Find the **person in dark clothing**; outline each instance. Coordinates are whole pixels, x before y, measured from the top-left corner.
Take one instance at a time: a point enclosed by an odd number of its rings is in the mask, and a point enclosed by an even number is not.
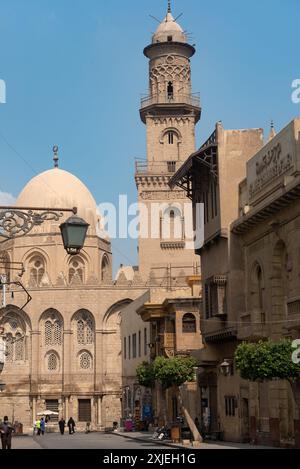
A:
[[[11,445],[12,433],[14,432],[14,428],[13,427],[9,421],[7,416],[5,416],[1,425],[0,426],[1,437],[2,447],[3,450],[7,449],[11,449]]]
[[[68,422],[69,434],[71,434],[75,433],[75,427],[76,425],[74,420],[71,416]]]
[[[59,421],[59,427],[61,435],[64,435],[66,422],[65,421],[63,418]]]

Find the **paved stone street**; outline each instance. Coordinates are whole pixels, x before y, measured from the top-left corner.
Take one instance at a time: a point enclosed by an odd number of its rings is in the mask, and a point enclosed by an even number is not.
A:
[[[63,437],[58,433],[54,433],[38,437],[27,436],[21,437],[17,437],[13,439],[13,449],[113,449],[123,449],[128,450],[143,449],[148,450],[174,448],[174,449],[183,448],[183,446],[169,444],[168,446],[151,441],[152,435],[147,433],[119,434],[89,433],[91,434],[77,433],[70,435],[67,432]],[[200,449],[267,449],[269,448],[236,443],[207,442],[202,444]]]

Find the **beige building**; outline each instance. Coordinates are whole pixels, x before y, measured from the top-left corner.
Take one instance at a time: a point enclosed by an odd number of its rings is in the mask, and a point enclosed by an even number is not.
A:
[[[33,300],[23,309],[27,297],[22,290],[11,287],[6,296],[6,306],[0,310],[0,323],[7,338],[7,356],[1,379],[6,386],[0,400],[0,414],[8,414],[9,418],[23,423],[25,431],[29,431],[38,413],[47,410],[55,411],[67,420],[71,416],[76,420],[79,430],[91,421],[92,429],[100,430],[109,427],[123,415],[134,409],[135,401],[142,402],[136,388],[134,372],[137,364],[150,356],[150,326],[137,316],[136,311],[147,298],[155,293],[155,301],[162,303],[168,298],[191,296],[191,291],[185,280],[188,275],[199,275],[199,261],[192,248],[187,249],[185,227],[187,221],[184,203],[189,202],[183,190],[170,191],[168,183],[173,173],[195,148],[195,127],[201,113],[199,97],[192,94],[190,60],[195,52],[194,47],[188,44],[185,34],[169,11],[153,36],[152,43],[143,51],[150,60],[149,81],[149,95],[142,101],[141,118],[147,128],[147,162],[137,164],[135,176],[140,204],[144,203],[147,211],[142,211],[141,232],[145,228],[152,212],[152,204],[162,204],[151,222],[148,234],[139,239],[139,268],[125,266],[120,269],[116,281],[112,280],[112,257],[110,240],[100,230],[100,217],[93,197],[78,178],[56,167],[32,179],[21,193],[16,203],[17,207],[78,208],[78,214],[90,224],[84,248],[78,256],[70,257],[64,252],[58,221],[49,220],[23,237],[1,244],[1,256],[5,261],[23,263],[25,271],[22,281]],[[151,230],[157,230],[156,235],[152,235]],[[14,274],[7,270],[7,276]]]
[[[269,383],[250,383],[241,379],[234,366],[234,352],[239,342],[271,338],[277,340],[284,337],[299,338],[298,298],[300,289],[299,275],[295,261],[298,257],[299,247],[297,232],[299,210],[298,203],[299,194],[300,120],[296,119],[277,135],[272,128],[268,143],[262,147],[262,130],[228,132],[228,139],[221,138],[227,133],[218,125],[213,139],[216,157],[215,166],[205,169],[203,162],[207,145],[203,146],[177,174],[170,183],[199,188],[198,196],[215,181],[217,187],[219,220],[213,225],[212,217],[214,204],[212,195],[196,198],[206,204],[205,243],[199,253],[201,257],[204,294],[204,316],[201,322],[205,348],[201,353],[202,370],[199,377],[199,383],[205,406],[202,413],[209,416],[208,429],[211,433],[221,432],[227,441],[252,441],[256,443],[288,447],[299,446],[299,385],[291,386],[288,382],[276,380]],[[222,142],[233,143],[232,137],[237,145],[224,150]]]
[[[136,366],[142,362],[151,360],[156,357],[154,344],[160,335],[154,332],[153,321],[139,314],[145,308],[162,308],[168,301],[178,324],[176,331],[177,344],[175,348],[175,329],[169,336],[170,349],[162,346],[159,353],[167,356],[191,348],[191,334],[183,334],[181,328],[183,312],[196,315],[198,328],[193,338],[193,351],[201,347],[201,341],[199,325],[199,289],[194,295],[187,283],[187,277],[195,275],[199,281],[200,269],[199,260],[195,254],[186,229],[188,222],[192,222],[192,205],[182,189],[171,191],[168,184],[173,174],[195,149],[195,127],[200,118],[201,112],[199,95],[192,93],[190,58],[194,55],[196,49],[188,43],[187,38],[180,25],[175,22],[170,10],[153,35],[151,44],[145,48],[144,54],[149,60],[149,94],[142,99],[140,115],[146,126],[147,142],[147,159],[136,162],[135,178],[138,191],[138,198],[141,216],[141,230],[139,240],[139,273],[144,278],[148,278],[149,290],[144,297],[136,300],[125,309],[122,318],[123,370],[124,400],[124,416],[133,415],[143,418],[143,405],[149,405],[149,391],[139,387],[136,378]],[[148,350],[140,355],[132,351],[133,343],[139,344],[139,336],[146,333]],[[160,412],[159,399],[152,395],[152,414],[158,417]],[[130,273],[127,268],[123,268],[124,275],[130,278]],[[146,348],[146,343],[142,336],[143,343]]]
[[[0,400],[0,415],[8,414],[10,419],[22,422],[26,432],[31,428],[38,412],[49,410],[56,411],[67,420],[71,415],[78,423],[78,428],[84,428],[87,422],[91,422],[93,430],[112,426],[112,422],[121,418],[122,381],[122,370],[120,316],[122,309],[145,291],[145,284],[134,285],[121,277],[117,282],[112,281],[111,263],[112,259],[110,240],[99,236],[99,216],[94,199],[88,190],[75,176],[57,167],[34,178],[21,193],[16,203],[18,207],[33,207],[38,206],[56,208],[78,207],[78,214],[90,224],[85,245],[79,256],[69,257],[63,249],[59,226],[61,222],[47,221],[42,226],[34,228],[27,236],[2,243],[1,258],[11,262],[20,262],[24,263],[25,273],[21,280],[33,299],[24,309],[19,309],[26,303],[26,296],[22,290],[12,287],[6,296],[6,307],[0,310],[0,323],[6,335],[7,358],[0,380],[6,384]]]
[[[144,54],[149,60],[149,94],[142,99],[140,115],[146,126],[147,138],[147,160],[136,161],[136,171],[135,178],[138,191],[138,199],[141,209],[141,235],[139,241],[139,267],[142,277],[148,277],[151,268],[159,269],[153,275],[160,278],[168,275],[168,269],[170,265],[177,268],[181,266],[182,276],[185,276],[185,269],[200,263],[192,248],[187,249],[186,228],[188,221],[188,210],[185,204],[191,205],[184,192],[180,190],[171,191],[167,184],[174,173],[195,149],[195,127],[200,118],[201,112],[199,95],[192,93],[191,70],[190,60],[196,50],[189,44],[182,28],[175,22],[170,10],[166,16],[152,37],[152,43],[144,49]]]

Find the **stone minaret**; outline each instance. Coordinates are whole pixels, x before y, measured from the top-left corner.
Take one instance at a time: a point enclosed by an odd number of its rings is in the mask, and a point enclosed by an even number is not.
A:
[[[191,270],[197,261],[192,248],[187,249],[186,226],[186,214],[184,210],[184,205],[189,202],[184,193],[179,190],[171,191],[168,185],[168,181],[181,165],[195,150],[195,126],[201,117],[200,97],[192,93],[190,58],[195,54],[195,48],[188,43],[186,34],[172,16],[170,2],[168,2],[168,12],[152,38],[152,43],[144,49],[144,54],[149,60],[149,94],[142,99],[140,114],[142,122],[146,125],[147,133],[147,161],[137,161],[135,178],[138,190],[139,202],[145,204],[148,210],[141,209],[141,234],[139,242],[139,263],[142,276],[147,277],[152,267],[167,266],[172,265],[173,276],[188,265]],[[158,204],[169,204],[168,208],[162,209],[154,216]],[[157,269],[157,277],[161,274]],[[148,237],[145,235],[148,227]]]

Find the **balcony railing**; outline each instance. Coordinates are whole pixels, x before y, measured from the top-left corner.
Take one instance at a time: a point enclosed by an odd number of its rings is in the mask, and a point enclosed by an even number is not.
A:
[[[145,160],[136,160],[135,164],[135,168],[136,174],[169,174],[171,175],[175,173],[177,169],[181,166],[182,162],[178,161],[167,161],[149,162]]]
[[[146,95],[141,98],[141,109],[144,109],[152,105],[159,104],[184,104],[192,106],[200,109],[200,93],[186,94],[175,94],[177,93],[171,95],[166,93],[165,95],[164,93],[159,95],[155,94],[156,95]]]

